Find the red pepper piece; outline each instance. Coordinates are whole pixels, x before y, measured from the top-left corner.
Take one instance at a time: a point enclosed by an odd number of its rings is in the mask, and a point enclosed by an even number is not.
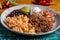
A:
[[[8,8],[12,7],[13,5],[12,4],[8,4]]]

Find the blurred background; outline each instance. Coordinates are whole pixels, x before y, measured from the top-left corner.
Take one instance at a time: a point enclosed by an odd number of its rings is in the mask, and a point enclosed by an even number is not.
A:
[[[47,0],[47,3],[46,0],[9,0],[13,2],[12,3],[17,5],[24,4],[30,4],[41,5],[46,6],[53,9],[54,10],[59,14],[60,14],[60,0]],[[7,1],[10,1],[8,0],[0,0],[1,5],[2,4]],[[1,8],[3,9],[0,9],[0,15],[5,9],[6,8]],[[43,4],[44,3],[46,4]],[[4,5],[3,4],[3,6],[4,6]],[[14,4],[14,6],[15,6],[15,5]]]

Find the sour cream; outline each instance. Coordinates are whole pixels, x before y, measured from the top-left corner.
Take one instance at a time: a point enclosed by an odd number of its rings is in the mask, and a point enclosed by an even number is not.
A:
[[[35,13],[37,13],[41,11],[42,10],[38,7],[35,7],[31,10]]]

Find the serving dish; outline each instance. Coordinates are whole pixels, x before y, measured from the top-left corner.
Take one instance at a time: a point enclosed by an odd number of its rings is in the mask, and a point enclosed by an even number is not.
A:
[[[1,15],[1,22],[3,26],[9,30],[19,34],[28,35],[36,36],[39,35],[44,35],[52,33],[58,29],[59,29],[59,24],[60,22],[59,21],[60,17],[59,19],[60,16],[57,14],[59,13],[57,13],[53,10],[44,6],[37,5],[25,4],[23,5],[15,6],[5,10]],[[34,7],[38,7],[42,10],[48,10],[48,11],[53,13],[55,16],[55,21],[56,19],[54,26],[54,27],[51,31],[43,33],[35,34],[31,34],[18,32],[15,31],[10,29],[4,22],[4,20],[5,20],[7,15],[11,13],[9,12],[12,12],[14,10],[19,9],[25,6],[26,6],[27,6],[32,9]]]

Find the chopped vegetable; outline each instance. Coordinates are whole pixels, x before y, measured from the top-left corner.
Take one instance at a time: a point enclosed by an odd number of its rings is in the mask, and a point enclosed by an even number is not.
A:
[[[12,4],[8,4],[8,8],[12,7],[13,5]]]
[[[34,2],[32,3],[35,4],[46,6],[50,6],[50,3],[53,1],[51,0],[37,0]]]
[[[15,4],[16,0],[9,0],[9,3],[13,5],[14,6],[18,5],[17,4],[16,2]]]
[[[0,9],[2,9],[2,5],[0,1]]]
[[[14,2],[17,0],[7,0],[9,1],[4,1],[1,3],[0,4],[0,9],[4,9],[9,8],[13,6],[14,6],[18,5]]]
[[[2,6],[2,9],[6,9],[8,7],[6,6]]]
[[[10,4],[9,0],[6,4],[6,5]]]
[[[19,5],[16,3],[10,2],[10,4],[12,4],[14,6]]]
[[[8,0],[11,2],[16,2],[16,0]]]

